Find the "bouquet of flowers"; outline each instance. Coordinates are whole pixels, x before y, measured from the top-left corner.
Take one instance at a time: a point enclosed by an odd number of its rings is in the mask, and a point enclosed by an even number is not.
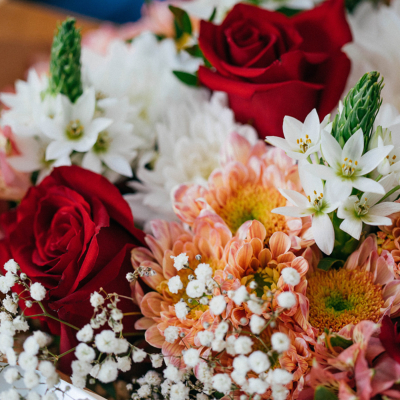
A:
[[[391,5],[355,1],[269,0],[240,3],[234,0],[176,1],[146,4],[144,17],[137,23],[118,28],[105,26],[83,38],[71,17],[60,24],[55,33],[48,71],[30,68],[26,81],[17,81],[14,93],[1,93],[0,144],[0,293],[0,400],[51,400],[91,395],[79,390],[85,387],[111,399],[337,400],[400,399],[400,331],[395,320],[400,316],[400,163],[400,83],[395,71],[400,55],[392,36],[400,32],[400,0],[393,0]],[[73,387],[60,379],[68,375]]]

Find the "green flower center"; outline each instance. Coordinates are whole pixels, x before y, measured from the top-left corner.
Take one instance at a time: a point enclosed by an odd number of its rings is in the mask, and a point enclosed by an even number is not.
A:
[[[84,134],[84,128],[79,119],[78,119],[74,121],[70,121],[66,128],[65,132],[68,139],[73,140],[77,140],[81,138]]]
[[[103,153],[107,151],[112,140],[109,135],[108,131],[103,131],[99,133],[97,140],[92,150],[96,153]]]
[[[325,304],[326,308],[331,308],[336,312],[341,312],[347,310],[352,310],[353,308],[353,304],[351,300],[349,299],[344,298],[342,294],[338,292],[334,291],[325,299]]]

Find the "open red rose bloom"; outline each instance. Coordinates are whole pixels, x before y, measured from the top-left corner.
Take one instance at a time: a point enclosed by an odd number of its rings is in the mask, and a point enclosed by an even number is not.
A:
[[[201,83],[213,90],[228,92],[230,105],[238,121],[253,124],[257,130],[260,138],[271,135],[282,136],[282,120],[286,114],[303,121],[312,108],[316,108],[321,119],[333,110],[342,95],[350,69],[350,61],[340,48],[352,39],[350,30],[345,18],[343,0],[330,0],[311,10],[303,12],[291,18],[279,13],[265,10],[254,6],[242,4],[235,6],[220,26],[205,21],[201,22],[199,44],[205,56],[216,70],[200,66],[199,77]]]
[[[59,318],[80,328],[89,322],[94,309],[89,302],[90,294],[102,288],[109,293],[116,292],[120,295],[131,297],[130,287],[125,277],[131,271],[130,252],[137,245],[143,245],[143,232],[134,227],[132,214],[129,207],[116,187],[102,176],[78,167],[59,167],[39,185],[31,188],[19,207],[3,215],[1,221],[6,236],[0,243],[1,267],[10,258],[15,259],[22,271],[34,282],[40,282],[48,291],[43,303],[46,311]],[[52,319],[40,317],[52,333],[61,335],[60,348],[61,353],[74,347],[77,343],[74,330]],[[22,300],[20,304],[26,315],[34,315],[43,313],[37,303],[28,309]],[[135,311],[135,305],[129,300],[121,299],[120,304],[121,310]],[[124,323],[124,332],[133,331],[134,318],[125,318]],[[17,285],[12,289],[19,294],[22,290]]]

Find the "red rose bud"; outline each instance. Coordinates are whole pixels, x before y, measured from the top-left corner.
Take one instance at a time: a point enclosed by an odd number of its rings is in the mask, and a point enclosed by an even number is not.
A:
[[[93,314],[93,308],[90,303],[90,294],[102,288],[108,293],[115,293],[131,297],[130,283],[126,280],[126,274],[133,271],[130,259],[131,250],[138,245],[145,245],[143,232],[134,227],[133,217],[130,208],[115,186],[102,176],[76,166],[57,168],[36,187],[32,187],[17,208],[2,215],[0,223],[6,237],[0,241],[0,266],[12,258],[18,263],[21,269],[32,281],[41,283],[47,290],[46,297],[42,302],[47,312],[62,320],[80,328],[89,322]],[[51,333],[61,335],[60,344],[60,353],[67,351],[77,345],[76,331],[50,318],[40,317]],[[132,301],[121,298],[118,307],[124,312],[139,311]],[[26,315],[43,314],[37,303],[28,309],[22,300],[20,305]],[[123,319],[124,332],[134,332],[135,317],[130,316]],[[69,373],[71,357],[61,357],[62,368]],[[20,293],[22,289],[14,286],[13,291]]]
[[[220,26],[205,21],[201,21],[199,44],[205,56],[216,70],[200,66],[199,77],[201,83],[213,90],[223,91],[228,94],[230,104],[239,122],[253,124],[258,131],[260,138],[267,136],[283,136],[282,127],[284,115],[288,115],[303,121],[312,109],[316,107],[321,120],[336,106],[343,92],[350,69],[350,61],[341,50],[342,46],[352,40],[350,29],[345,18],[344,0],[329,0],[315,8],[289,18],[278,12],[273,12],[249,5],[237,4],[227,16]]]

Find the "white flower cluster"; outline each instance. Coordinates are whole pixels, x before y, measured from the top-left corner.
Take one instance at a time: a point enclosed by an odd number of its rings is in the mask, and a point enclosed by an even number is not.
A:
[[[64,94],[52,95],[49,90],[49,80],[47,76],[39,76],[32,68],[29,72],[27,81],[17,81],[15,94],[1,93],[1,101],[9,108],[1,113],[1,126],[10,126],[13,133],[13,140],[19,154],[10,154],[6,161],[16,170],[24,172],[40,171],[38,181],[42,180],[54,167],[75,164],[105,175],[113,181],[122,176],[133,177],[131,164],[145,151],[150,150],[155,146],[155,126],[165,118],[165,103],[186,102],[187,97],[197,96],[197,89],[188,88],[173,75],[172,70],[184,70],[192,72],[197,70],[199,61],[191,59],[188,54],[178,53],[173,40],[166,39],[159,42],[151,33],[143,33],[130,44],[117,40],[113,42],[105,55],[97,54],[86,48],[82,49],[82,76],[83,94],[73,103]]]
[[[299,175],[306,196],[292,190],[279,190],[293,206],[277,208],[273,212],[292,217],[312,216],[312,232],[317,245],[326,254],[332,254],[335,238],[333,224],[329,215],[337,209],[337,216],[343,220],[339,228],[358,240],[362,232],[363,224],[380,226],[393,224],[387,216],[400,210],[400,204],[391,202],[396,198],[400,175],[400,144],[391,137],[390,132],[379,127],[370,140],[368,149],[364,147],[364,137],[361,128],[342,147],[331,134],[331,125],[327,116],[321,125],[317,114],[314,109],[307,117],[303,123],[291,117],[285,117],[283,125],[284,138],[269,137],[265,139],[275,146],[283,149],[290,157],[299,161]],[[354,190],[358,191],[359,195],[351,195]],[[344,110],[340,103],[339,114]]]
[[[172,257],[178,274],[168,280],[168,286],[170,293],[186,295],[187,302],[182,300],[175,304],[175,312],[178,319],[185,320],[191,308],[200,305],[208,305],[211,314],[214,318],[214,322],[203,322],[204,330],[198,331],[192,347],[186,339],[184,330],[177,326],[168,326],[163,332],[166,342],[173,344],[179,344],[185,346],[187,350],[183,350],[179,368],[166,357],[167,367],[164,371],[165,381],[155,391],[165,397],[178,400],[188,400],[190,391],[198,389],[199,399],[207,398],[216,392],[226,394],[239,390],[253,396],[260,396],[270,390],[274,399],[283,399],[289,392],[285,386],[292,381],[292,373],[279,369],[270,370],[271,365],[278,356],[290,348],[290,340],[286,334],[277,331],[272,334],[270,348],[259,337],[268,326],[275,329],[279,313],[296,305],[298,300],[292,291],[277,291],[277,309],[273,312],[267,312],[268,304],[274,303],[274,293],[270,293],[268,301],[262,300],[254,293],[250,294],[245,286],[236,286],[236,290],[222,291],[218,282],[214,278],[214,273],[210,265],[200,262],[188,278],[188,282],[185,286],[178,273],[184,269],[190,269],[188,256],[184,253]],[[251,332],[243,332],[242,328],[233,326],[229,319],[222,319],[229,303],[240,307],[244,304],[253,313],[249,319],[243,317],[239,324],[249,325]],[[291,267],[287,267],[282,270],[281,275],[285,283],[292,288],[300,283],[300,275],[297,270]],[[233,359],[232,366],[218,368],[218,359],[224,352]],[[133,393],[132,398],[137,399],[150,397],[141,387],[137,392]],[[188,377],[193,376],[198,380],[196,385],[188,384]],[[232,281],[234,277],[227,273],[227,279]],[[199,254],[196,259],[201,262]],[[263,318],[267,313],[269,318]]]

